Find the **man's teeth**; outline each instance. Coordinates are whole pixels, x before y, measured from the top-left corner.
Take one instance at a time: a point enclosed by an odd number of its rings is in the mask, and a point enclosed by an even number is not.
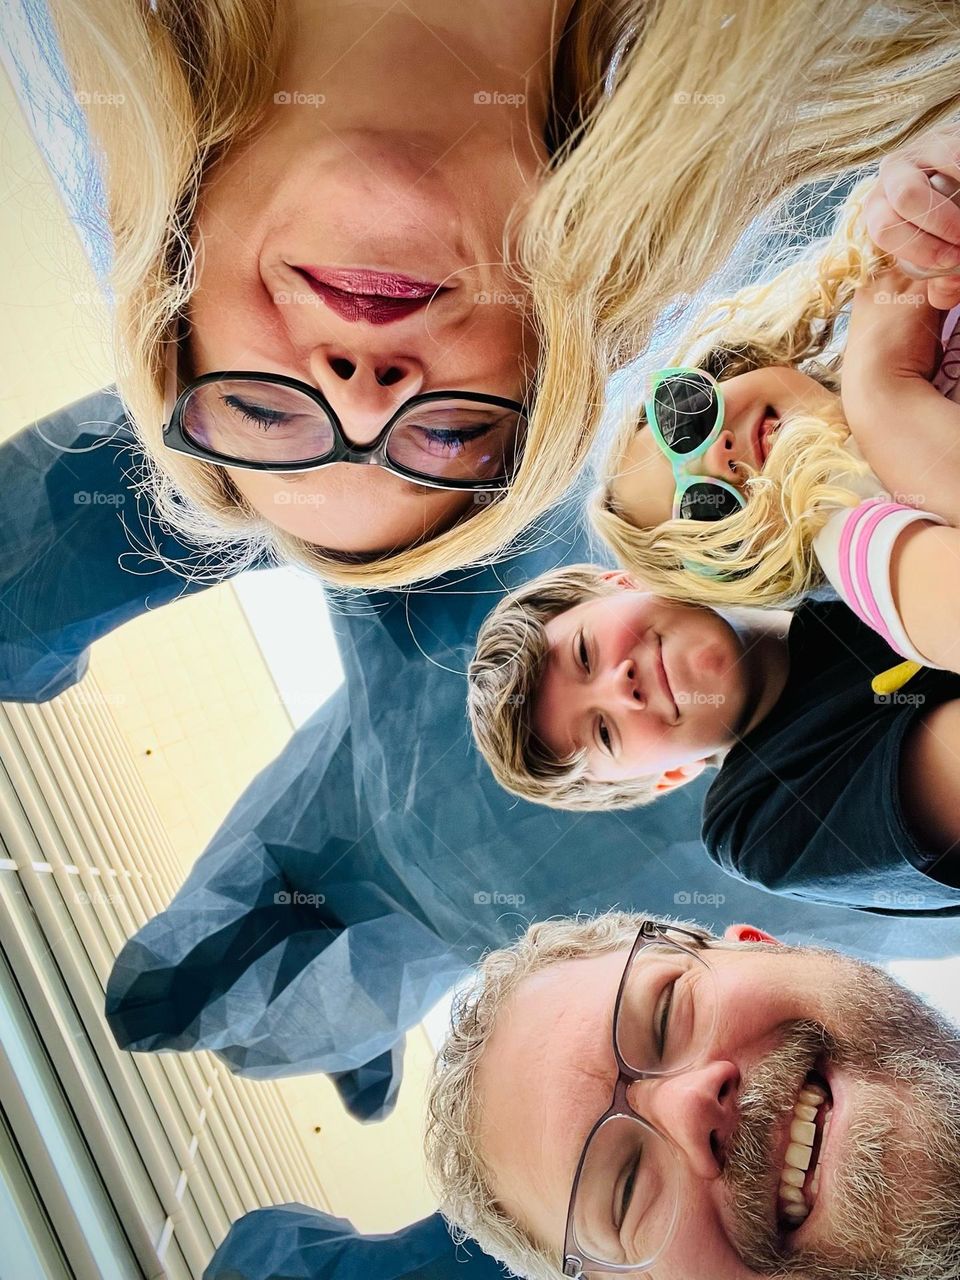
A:
[[[827,1101],[827,1092],[814,1083],[807,1083],[800,1092],[794,1110],[789,1132],[790,1141],[785,1154],[779,1189],[779,1205],[781,1217],[791,1229],[799,1226],[808,1216],[812,1208],[812,1201],[819,1187],[820,1169],[816,1169],[806,1195],[803,1189],[813,1157],[813,1149],[816,1138],[816,1119],[819,1108]]]

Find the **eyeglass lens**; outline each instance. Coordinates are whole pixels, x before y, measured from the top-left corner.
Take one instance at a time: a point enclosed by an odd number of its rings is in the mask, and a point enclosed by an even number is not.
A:
[[[387,456],[394,464],[419,474],[439,478],[497,480],[512,474],[515,468],[521,415],[509,408],[451,398],[417,405],[402,416],[391,431],[387,445]]]
[[[182,406],[181,426],[185,436],[194,443],[225,458],[271,464],[293,464],[320,460],[335,452],[336,440],[333,423],[323,408],[297,388],[261,381],[223,378],[195,387]],[[386,448],[387,457],[396,466],[427,478],[496,481],[511,475],[515,467],[522,422],[519,412],[505,407],[453,397],[412,406],[391,429]]]
[[[691,483],[682,493],[679,504],[679,518],[701,521],[717,521],[737,513],[743,505],[734,494],[719,485],[708,481]]]
[[[592,1261],[623,1267],[646,1267],[659,1254],[672,1235],[680,1204],[680,1165],[669,1142],[632,1116],[614,1116],[605,1121],[588,1143],[578,1186],[573,1221],[577,1247]],[[615,1029],[616,1043],[625,1062],[636,1071],[654,1075],[675,1074],[693,1065],[715,1022],[717,1001],[712,971],[697,954],[665,941],[642,947],[633,962],[624,987]],[[604,1274],[592,1272],[588,1261],[583,1268],[586,1276]]]
[[[243,461],[282,464],[302,462],[319,458],[334,451],[335,435],[331,420],[322,407],[298,390],[279,384],[250,380],[226,378],[202,384],[190,392],[182,407],[181,428],[188,439],[212,453]]]
[[[673,451],[681,456],[692,452],[702,445],[716,425],[719,414],[719,401],[715,386],[706,375],[683,372],[665,378],[657,385],[653,399],[657,425],[664,440]]]

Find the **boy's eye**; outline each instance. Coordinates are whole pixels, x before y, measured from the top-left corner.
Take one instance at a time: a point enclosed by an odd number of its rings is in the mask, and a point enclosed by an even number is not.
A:
[[[583,670],[589,674],[589,658],[584,635],[581,630],[578,637],[578,656]]]
[[[612,741],[609,730],[604,719],[601,717],[598,722],[598,736],[605,750],[610,754]]]

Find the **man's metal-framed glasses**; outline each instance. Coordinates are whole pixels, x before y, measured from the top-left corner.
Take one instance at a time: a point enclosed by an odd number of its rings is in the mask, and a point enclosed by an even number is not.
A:
[[[563,1275],[574,1277],[633,1272],[649,1268],[674,1237],[680,1206],[681,1162],[672,1140],[632,1107],[627,1092],[636,1081],[679,1074],[695,1066],[716,1025],[718,1003],[714,973],[703,952],[708,934],[647,919],[641,927],[620,980],[613,1016],[613,1049],[619,1072],[610,1108],[600,1117],[587,1136],[573,1181],[563,1249]]]

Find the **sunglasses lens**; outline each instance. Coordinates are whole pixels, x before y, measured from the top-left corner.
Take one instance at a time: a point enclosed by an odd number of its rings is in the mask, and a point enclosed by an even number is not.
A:
[[[661,381],[654,392],[654,409],[657,425],[666,444],[678,455],[691,453],[702,445],[716,425],[719,415],[719,402],[715,386],[707,376],[693,372],[682,372]]]
[[[431,479],[495,483],[509,480],[515,472],[522,446],[525,418],[515,410],[493,404],[450,398],[416,406],[393,427],[387,445],[389,461],[408,471]]]
[[[721,520],[738,512],[744,504],[736,495],[718,485],[707,482],[697,482],[692,484],[684,491],[680,500],[679,511],[680,518],[685,519],[710,522]]]
[[[190,393],[182,408],[181,427],[185,436],[199,446],[223,458],[249,462],[292,464],[321,458],[333,451],[335,442],[333,427],[324,410],[308,396],[294,388],[253,379],[223,378],[199,386]]]

